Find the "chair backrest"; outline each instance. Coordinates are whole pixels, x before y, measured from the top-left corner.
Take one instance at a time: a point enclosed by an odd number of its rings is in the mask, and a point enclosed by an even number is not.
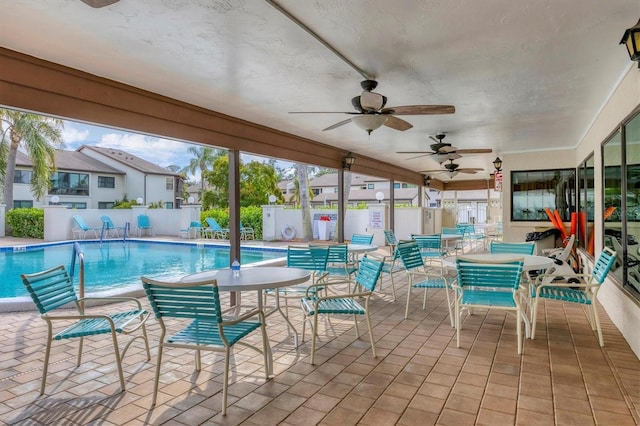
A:
[[[393,247],[397,245],[398,241],[393,230],[384,230],[383,233],[384,231],[385,240],[387,244]]]
[[[406,241],[399,241],[396,251],[397,250],[405,268],[405,269],[409,270],[420,267],[424,266],[423,260],[418,243],[414,240],[410,240]]]
[[[606,247],[605,247],[601,253],[594,266],[592,272],[593,277],[598,283],[602,284],[606,276],[610,270],[615,261],[617,253]]]
[[[364,256],[361,260],[359,266],[356,278],[356,282],[371,293],[374,290],[383,266],[382,262]]]
[[[289,246],[287,249],[287,266],[299,268],[316,272],[323,272],[326,268],[328,253],[328,246]]]
[[[348,248],[347,244],[342,243],[338,244],[332,244],[328,246],[328,258],[327,263],[332,264],[344,264],[348,263]]]
[[[512,254],[533,255],[535,248],[535,242],[523,242],[523,243],[491,241],[489,249],[490,253],[508,253]]]
[[[373,235],[365,234],[353,234],[350,241],[351,245],[352,244],[371,245],[373,241],[374,236]]]
[[[485,289],[490,289],[495,292],[495,289],[510,290],[514,291],[518,289],[521,283],[521,277],[524,262],[522,258],[518,258],[497,262],[480,262],[460,256],[456,259],[458,279],[458,285],[464,289],[466,287],[474,287],[474,290]]]
[[[460,223],[462,224],[456,224],[456,228],[465,236],[470,235],[475,233],[475,226],[472,224],[466,224]]]
[[[150,227],[150,220],[148,215],[138,215],[137,219],[138,225],[138,227]]]
[[[78,215],[74,215],[73,218],[77,226],[81,229],[85,231],[91,228],[87,225],[82,217]]]
[[[30,274],[21,274],[21,279],[41,315],[67,304],[72,303],[76,303],[76,308],[78,299],[74,289],[72,281],[63,265],[62,265],[39,272]]]
[[[442,231],[442,234],[449,235],[458,235],[462,236],[464,233],[462,229],[458,228],[453,228],[443,227],[441,231]]]
[[[189,226],[191,228],[202,228],[203,226],[200,222],[196,221],[192,221]]]
[[[210,228],[217,231],[222,230],[221,226],[218,223],[215,219],[211,217],[206,217],[205,220]]]
[[[218,289],[216,280],[186,284],[162,282],[143,276],[141,278],[145,292],[148,298],[156,318],[160,320],[164,317],[171,318],[179,318],[196,319],[218,323],[222,322],[222,316]]]
[[[115,228],[115,226],[109,216],[105,215],[101,215],[100,218],[103,223],[107,225],[107,229],[111,229]]]
[[[241,223],[241,220],[239,225],[241,230],[243,229],[248,230],[252,229],[253,228],[244,226],[242,222]]]
[[[412,234],[411,236],[417,243],[420,249],[427,249],[440,250],[442,243],[441,236],[440,234],[426,235],[420,235]]]

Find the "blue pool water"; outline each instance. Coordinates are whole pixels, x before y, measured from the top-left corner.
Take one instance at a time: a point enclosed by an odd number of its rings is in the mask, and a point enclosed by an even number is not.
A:
[[[125,243],[119,241],[98,243],[84,242],[80,244],[84,253],[85,273],[85,293],[135,286],[141,287],[140,275],[149,275],[159,279],[199,272],[206,270],[225,268],[229,266],[229,247],[202,244],[168,243],[129,241]],[[33,273],[62,264],[69,269],[73,251],[73,242],[32,248],[9,248],[0,252],[0,298],[29,296],[20,280],[20,273]],[[241,248],[241,264],[243,265],[286,256],[286,250],[260,247]],[[74,284],[78,282],[78,268],[77,263]]]

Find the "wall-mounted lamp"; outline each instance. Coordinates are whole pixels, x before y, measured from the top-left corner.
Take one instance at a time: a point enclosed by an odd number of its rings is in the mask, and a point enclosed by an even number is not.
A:
[[[364,114],[360,115],[357,115],[350,120],[359,127],[364,130],[369,134],[374,130],[379,128],[387,121],[388,117],[384,115],[370,114]]]
[[[431,179],[431,177],[430,176],[426,176],[424,180],[424,182],[425,186],[430,187]]]
[[[380,203],[381,203],[384,198],[384,193],[380,191],[378,192],[376,192],[375,196],[379,204]]]
[[[189,196],[187,202],[188,200],[188,204],[193,204],[195,200],[195,199],[193,196]]]
[[[638,20],[638,23],[634,26],[626,30],[619,44],[625,44],[631,61],[638,61],[638,66],[640,69],[640,20]]]
[[[142,197],[138,197],[136,200],[137,204],[139,205],[143,205],[144,203],[144,201]]]
[[[50,203],[53,205],[58,205],[60,201],[60,197],[56,195],[55,195],[51,197]]]
[[[343,159],[342,165],[343,169],[345,169],[350,170],[351,168],[355,163],[356,159],[350,151]]]
[[[496,171],[501,171],[502,165],[502,161],[498,156],[493,162],[494,168],[495,166]]]

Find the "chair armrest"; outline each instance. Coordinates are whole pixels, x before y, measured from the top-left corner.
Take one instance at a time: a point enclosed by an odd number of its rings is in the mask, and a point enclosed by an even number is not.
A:
[[[237,324],[257,315],[260,317],[260,322],[264,323],[265,318],[264,317],[264,312],[257,308],[251,310],[232,320],[226,320],[221,323],[223,326]]]
[[[539,274],[536,278],[535,285],[538,286],[577,287],[581,285],[591,285],[592,275],[588,274]],[[580,282],[576,283],[556,282],[550,281],[543,284],[544,279],[549,277],[557,277],[567,280],[572,278],[585,280],[581,284]]]
[[[113,302],[131,302],[136,304],[141,311],[142,307],[141,302],[137,298],[133,297],[119,297],[90,297],[78,298],[78,302],[92,301]]]

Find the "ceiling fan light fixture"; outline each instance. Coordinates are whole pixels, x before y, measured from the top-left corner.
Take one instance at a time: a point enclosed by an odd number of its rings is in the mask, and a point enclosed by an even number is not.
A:
[[[452,171],[447,174],[449,174],[449,178],[451,179],[455,177],[460,172],[456,171]]]
[[[374,130],[379,128],[387,121],[388,117],[383,115],[373,114],[364,114],[360,115],[357,115],[350,120],[362,129],[366,131],[370,134]]]

